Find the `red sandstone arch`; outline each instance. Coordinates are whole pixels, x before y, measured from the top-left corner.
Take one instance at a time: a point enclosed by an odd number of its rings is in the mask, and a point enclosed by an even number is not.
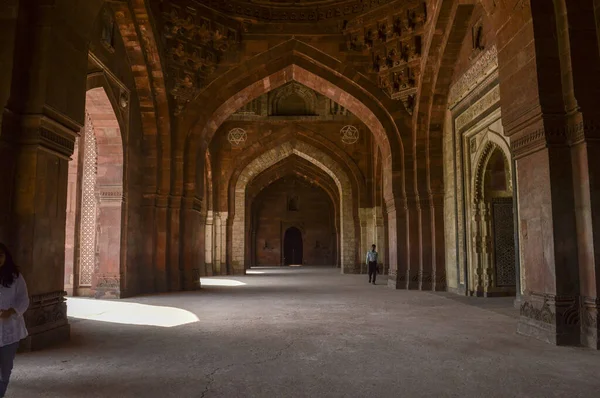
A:
[[[322,189],[328,196],[331,202],[333,210],[333,219],[336,236],[336,241],[335,250],[333,254],[334,263],[339,266],[339,260],[338,255],[340,242],[339,239],[339,204],[340,202],[338,188],[332,178],[326,173],[313,164],[296,155],[292,155],[267,169],[257,176],[249,185],[247,189],[246,224],[246,230],[247,240],[249,243],[246,247],[246,264],[253,264],[251,246],[256,243],[251,239],[249,222],[255,199],[266,187],[283,178],[290,176],[294,176],[304,180]]]
[[[185,182],[194,181],[194,159],[199,148],[206,148],[218,128],[232,113],[251,100],[290,81],[297,81],[332,99],[348,109],[362,120],[372,132],[384,155],[386,175],[385,189],[387,201],[393,201],[395,197],[404,197],[404,164],[401,132],[405,137],[408,132],[408,126],[397,127],[396,120],[401,122],[407,113],[398,103],[390,100],[381,95],[381,91],[369,81],[338,61],[298,40],[292,39],[265,52],[245,62],[243,66],[233,69],[214,80],[196,100],[189,105],[181,121],[179,134],[189,134],[186,151]]]
[[[335,181],[340,194],[340,230],[344,244],[341,249],[342,272],[356,272],[357,250],[355,243],[358,236],[355,223],[356,219],[353,214],[355,198],[352,193],[351,182],[345,169],[338,164],[325,153],[302,141],[287,141],[255,158],[246,166],[235,181],[234,198],[233,203],[236,209],[231,221],[230,244],[230,262],[235,273],[244,272],[245,248],[244,229],[246,224],[245,217],[245,202],[247,185],[262,172],[277,163],[294,154],[303,157],[330,175]]]
[[[69,188],[68,196],[72,202],[68,212],[66,256],[66,270],[72,269],[72,280],[65,280],[66,285],[70,281],[69,292],[76,295],[91,295],[97,297],[120,297],[121,279],[125,265],[122,247],[124,183],[125,167],[124,163],[122,129],[113,106],[115,99],[110,100],[104,86],[90,88],[86,94],[86,121],[79,148],[78,154],[74,154],[75,171],[69,173]]]
[[[142,174],[144,178],[142,198],[144,202],[143,211],[143,221],[148,227],[150,244],[153,249],[145,251],[144,262],[154,265],[154,280],[145,283],[154,285],[152,289],[163,291],[167,290],[167,259],[169,246],[167,230],[174,227],[168,222],[167,204],[171,187],[171,170],[172,166],[171,151],[171,122],[165,81],[154,31],[150,20],[148,0],[133,0],[128,2],[111,2],[110,7],[114,11],[115,19],[125,46],[129,62],[134,79],[136,92],[140,107],[145,157],[144,170]],[[171,279],[178,281],[177,273],[180,268],[176,266]],[[177,256],[180,250],[175,250]]]
[[[261,146],[260,150],[254,150],[250,152],[244,152],[239,156],[237,165],[229,176],[228,191],[229,214],[233,215],[236,211],[232,206],[235,183],[241,172],[253,159],[267,151],[279,146],[285,142],[293,140],[300,140],[324,152],[342,166],[347,174],[351,177],[352,189],[353,195],[359,199],[355,207],[356,212],[361,202],[366,201],[366,184],[365,177],[361,171],[347,153],[342,150],[334,143],[322,136],[298,124],[294,124],[286,133],[280,135],[270,136],[261,141]]]

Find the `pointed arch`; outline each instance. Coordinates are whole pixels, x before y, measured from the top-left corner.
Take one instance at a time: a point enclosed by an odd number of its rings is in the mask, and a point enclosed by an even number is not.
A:
[[[263,171],[294,154],[308,161],[326,172],[336,183],[340,196],[340,232],[341,240],[344,244],[341,249],[341,256],[342,272],[354,272],[356,264],[356,232],[354,227],[353,206],[353,196],[351,190],[350,180],[344,169],[340,166],[324,152],[301,141],[286,142],[277,147],[266,152],[256,158],[245,167],[235,182],[234,201],[235,212],[233,219],[231,233],[231,263],[234,273],[242,273],[245,269],[245,227],[246,189],[249,183],[257,177]]]
[[[393,206],[395,197],[404,198],[404,163],[403,137],[410,139],[410,127],[406,122],[406,112],[401,104],[381,95],[381,90],[366,78],[345,64],[298,40],[291,39],[245,62],[243,66],[231,70],[212,81],[194,102],[190,103],[181,119],[179,134],[187,135],[185,176],[186,186],[194,180],[195,167],[194,162],[199,149],[207,148],[215,132],[226,119],[238,109],[253,99],[291,81],[296,81],[337,102],[355,114],[370,130],[382,152],[385,167],[384,188],[386,200]],[[396,122],[405,123],[398,126]]]
[[[487,135],[485,140],[480,147],[476,154],[476,160],[477,158],[475,173],[473,174],[472,193],[472,197],[475,203],[478,203],[484,200],[484,190],[485,172],[492,156],[497,150],[502,155],[504,162],[504,166],[508,176],[508,186],[510,187],[512,180],[510,177],[512,174],[512,169],[510,160],[510,152],[504,139],[497,134],[490,131]]]

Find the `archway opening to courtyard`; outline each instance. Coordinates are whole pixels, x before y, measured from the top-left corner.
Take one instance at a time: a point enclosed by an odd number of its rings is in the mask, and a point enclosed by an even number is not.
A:
[[[86,91],[85,124],[76,142],[73,156],[69,166],[67,197],[67,211],[65,257],[65,289],[69,295],[102,298],[120,298],[121,239],[124,165],[123,158],[123,145],[120,126],[112,104],[104,88],[97,87]]]

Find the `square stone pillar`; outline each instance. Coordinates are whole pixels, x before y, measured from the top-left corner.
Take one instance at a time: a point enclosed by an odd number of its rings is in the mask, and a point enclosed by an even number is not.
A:
[[[204,257],[203,241],[204,237],[204,219],[202,213],[202,203],[200,199],[193,197],[184,197],[182,201],[181,216],[181,242],[179,246],[181,252],[179,256],[179,263],[171,265],[180,267],[181,289],[188,291],[200,289],[200,279],[203,269]],[[174,235],[179,236],[179,234]]]
[[[374,238],[374,242],[377,246],[377,250],[379,254],[378,262],[381,267],[381,271],[383,275],[388,274],[389,270],[388,271],[389,265],[385,262],[387,247],[386,248],[385,231],[385,227],[382,208],[378,206],[374,208],[373,216],[374,230],[375,235]]]
[[[69,161],[73,152],[75,140],[81,127],[59,113],[51,115],[41,114],[17,115],[5,110],[0,138],[0,157],[4,162],[0,175],[4,183],[0,195],[10,197],[5,215],[0,225],[0,240],[7,243],[27,283],[31,301],[25,319],[30,336],[22,341],[22,349],[29,350],[40,349],[69,339],[70,329],[67,319],[64,285],[65,259],[65,237],[67,188]]]
[[[600,308],[600,182],[600,157],[593,155],[600,153],[600,143],[597,138],[594,140],[578,134],[571,148],[573,168],[573,179],[578,248],[578,257],[581,287],[580,292],[580,299],[581,345],[595,349],[600,349],[600,321],[598,315]]]
[[[409,231],[409,219],[410,215],[408,212],[406,198],[396,197],[392,200],[386,200],[388,222],[389,262],[390,260],[388,279],[388,286],[397,289],[407,289],[409,285],[410,273]]]
[[[376,243],[375,239],[374,210],[373,208],[360,208],[359,211],[360,233],[360,267],[359,269],[361,274],[368,272],[366,264],[366,255],[367,251],[371,250],[371,245]],[[380,247],[377,247],[376,251],[380,251]]]
[[[206,219],[205,236],[205,261],[206,271],[207,275],[211,276],[217,273],[214,267],[214,244],[213,240],[214,236],[214,216],[212,210],[208,210]]]
[[[512,144],[516,162],[516,169],[518,184],[520,241],[521,247],[521,264],[523,275],[523,295],[518,326],[518,333],[531,336],[556,345],[578,345],[580,340],[579,313],[579,273],[574,208],[573,184],[570,149],[565,142],[564,129],[554,131],[552,136],[542,129],[517,134]]]
[[[227,246],[226,235],[226,228],[228,216],[228,212],[215,212],[215,227],[214,225],[215,233],[215,246],[214,250],[215,258],[215,270],[217,275],[227,275],[226,260],[226,250]]]

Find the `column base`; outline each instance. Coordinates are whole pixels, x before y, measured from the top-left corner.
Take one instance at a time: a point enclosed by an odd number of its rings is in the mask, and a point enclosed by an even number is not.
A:
[[[600,322],[598,315],[600,308],[600,299],[596,299],[587,297],[582,297],[581,302],[582,302],[581,315],[582,320],[581,325],[581,344],[586,347],[596,350],[600,350]]]
[[[565,296],[562,297],[548,294],[538,294],[532,293],[523,296],[520,308],[520,316],[517,328],[517,333],[523,335],[535,338],[553,345],[566,346],[580,346],[579,297]]]
[[[344,265],[342,273],[345,274],[365,274],[368,272],[362,272],[360,264],[356,265],[357,264],[353,265]]]
[[[234,276],[242,276],[246,275],[246,271],[245,269],[241,269],[232,267],[231,275]]]
[[[419,284],[420,284],[418,275],[414,275],[410,280],[407,276],[408,273],[396,274],[396,270],[390,269],[390,272],[388,276],[388,286],[395,289],[412,290],[419,290]]]
[[[70,325],[68,324],[66,303],[65,299],[66,291],[57,291],[44,294],[31,296],[30,301],[30,306],[24,315],[25,320],[29,336],[21,341],[20,350],[25,351],[40,350],[69,340],[70,336]]]
[[[67,324],[39,333],[31,335],[20,341],[19,348],[19,352],[27,352],[41,350],[47,348],[66,342],[70,340],[70,326],[67,322]]]

